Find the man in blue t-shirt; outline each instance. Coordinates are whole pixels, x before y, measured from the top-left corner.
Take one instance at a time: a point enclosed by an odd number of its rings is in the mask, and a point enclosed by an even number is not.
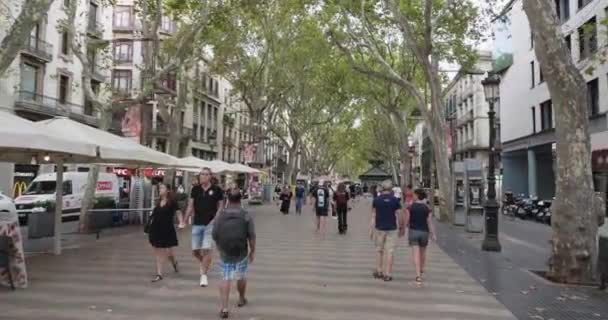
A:
[[[295,189],[296,203],[295,202],[296,210],[296,214],[297,214],[301,215],[302,211],[302,207],[306,192],[306,190],[302,182],[298,182]]]
[[[375,241],[377,252],[377,266],[376,270],[373,274],[374,278],[386,281],[392,281],[393,253],[399,234],[398,229],[403,229],[403,220],[401,214],[401,205],[400,200],[393,195],[391,180],[385,180],[381,186],[382,190],[373,202],[373,212],[370,224],[370,235]]]

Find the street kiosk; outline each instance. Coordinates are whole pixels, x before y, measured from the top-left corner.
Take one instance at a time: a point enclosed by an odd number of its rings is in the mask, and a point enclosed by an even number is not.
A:
[[[483,167],[481,161],[477,159],[465,159],[465,185],[466,195],[467,195],[465,204],[466,212],[466,232],[479,233],[483,232],[484,220],[484,209],[483,205],[484,201],[484,190]]]
[[[455,195],[454,206],[454,225],[460,226],[464,226],[466,222],[466,215],[465,204],[466,200],[465,183],[465,164],[462,162],[453,162],[453,182]]]

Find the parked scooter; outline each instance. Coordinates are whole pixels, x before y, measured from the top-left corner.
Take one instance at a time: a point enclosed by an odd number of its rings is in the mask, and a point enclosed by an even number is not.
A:
[[[535,216],[538,211],[537,205],[538,201],[537,197],[532,196],[528,198],[524,198],[518,203],[518,207],[516,213],[517,217],[525,220],[526,219],[534,219]]]

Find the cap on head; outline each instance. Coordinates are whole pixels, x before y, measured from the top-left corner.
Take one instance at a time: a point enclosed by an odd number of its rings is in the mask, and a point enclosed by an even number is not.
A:
[[[388,180],[386,180],[382,182],[382,189],[385,191],[391,191],[393,186],[392,181]]]

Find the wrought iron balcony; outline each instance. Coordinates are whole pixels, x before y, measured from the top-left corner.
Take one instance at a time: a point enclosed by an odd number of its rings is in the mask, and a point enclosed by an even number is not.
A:
[[[15,111],[20,112],[33,113],[50,117],[59,116],[65,116],[75,120],[95,126],[98,126],[98,119],[94,116],[84,114],[84,106],[68,102],[62,102],[58,99],[50,97],[27,91],[19,91],[18,96],[15,102]]]
[[[25,45],[22,51],[24,53],[32,56],[42,61],[49,62],[53,59],[52,58],[53,46],[49,43],[46,42],[35,36],[31,36],[29,40]]]

